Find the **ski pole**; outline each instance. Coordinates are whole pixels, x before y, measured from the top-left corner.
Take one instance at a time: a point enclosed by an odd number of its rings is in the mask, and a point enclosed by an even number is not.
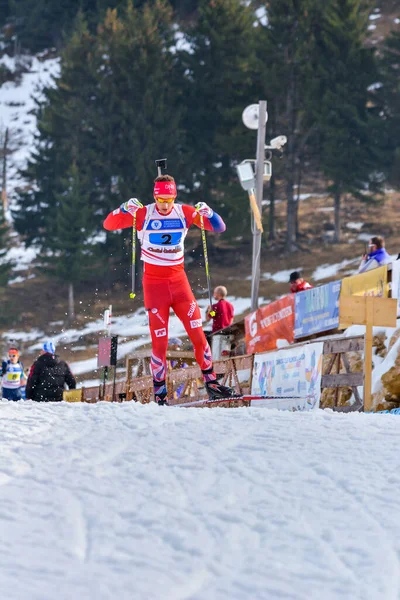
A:
[[[207,247],[206,236],[205,232],[203,216],[201,214],[200,216],[201,230],[203,247],[203,251],[205,264],[205,268],[208,288],[209,299],[210,307],[210,311],[209,313],[211,317],[214,317],[216,313],[212,308],[212,302],[211,283],[209,269],[209,265]]]
[[[135,289],[136,283],[136,278],[135,274],[136,270],[136,211],[133,216],[132,237],[132,249],[131,272],[132,284],[131,288],[130,299],[134,299],[136,295]]]

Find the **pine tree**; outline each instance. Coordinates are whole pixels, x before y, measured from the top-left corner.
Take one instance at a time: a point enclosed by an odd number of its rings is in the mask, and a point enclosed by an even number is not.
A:
[[[385,167],[391,184],[400,187],[400,87],[399,83],[400,71],[400,31],[392,31],[386,39],[382,49],[379,64],[379,83],[383,84],[376,86],[377,91],[376,95],[378,98],[383,115],[383,143],[387,149],[388,153]]]
[[[44,100],[38,102],[36,111],[38,131],[36,146],[24,175],[25,179],[31,184],[29,190],[21,193],[18,199],[18,207],[13,214],[15,227],[24,237],[27,244],[36,243],[46,249],[52,215],[57,202],[56,195],[63,191],[62,179],[65,179],[72,163],[77,160],[78,155],[82,165],[78,165],[90,187],[91,199],[96,200],[96,191],[91,184],[89,175],[92,143],[92,128],[90,122],[90,112],[95,99],[96,81],[94,75],[96,67],[93,62],[94,39],[88,31],[86,23],[81,13],[77,20],[75,32],[61,59],[61,75],[55,82],[55,87],[50,87],[43,92]]]
[[[9,0],[0,0],[0,27],[2,26],[6,23],[9,16],[10,12]]]
[[[254,155],[257,140],[243,125],[241,115],[247,105],[258,101],[260,97],[254,86],[256,65],[254,16],[252,8],[237,0],[203,0],[199,8],[198,22],[185,33],[190,49],[183,57],[188,84],[185,93],[189,109],[187,114],[186,127],[189,143],[188,158],[192,167],[193,179],[191,185],[194,193],[217,208],[228,221],[230,233],[243,232],[243,203],[248,204],[232,167],[234,162]]]
[[[169,166],[179,176],[179,169],[184,161],[184,136],[181,126],[183,105],[181,95],[181,71],[177,66],[176,56],[171,50],[175,42],[171,10],[165,3],[157,0],[153,6],[147,5],[140,11],[128,3],[126,11],[119,17],[116,11],[109,11],[96,37],[91,35],[82,14],[78,18],[74,33],[62,56],[61,74],[54,87],[45,91],[45,101],[38,109],[39,134],[35,153],[24,176],[32,183],[29,192],[20,196],[18,209],[14,214],[16,226],[29,243],[38,243],[44,249],[48,248],[48,237],[52,230],[52,216],[60,195],[64,190],[63,181],[67,176],[71,164],[75,162],[82,177],[83,195],[90,206],[92,214],[90,225],[93,233],[102,231],[102,223],[107,212],[131,196],[136,195],[145,200],[152,197],[152,187],[156,172],[154,159],[164,156],[170,157]],[[117,257],[125,252],[119,237],[108,233],[102,250]]]
[[[13,261],[7,258],[7,254],[10,248],[10,232],[9,227],[5,218],[4,212],[2,206],[0,206],[0,291],[3,292],[8,283],[14,263]]]
[[[69,321],[72,322],[75,316],[74,301],[74,293],[76,284],[83,283],[84,279],[92,265],[94,249],[94,241],[92,236],[91,213],[85,190],[86,186],[76,164],[73,164],[70,169],[68,178],[63,181],[65,191],[56,194],[56,204],[53,208],[51,220],[52,224],[52,232],[49,236],[48,244],[50,252],[42,258],[46,265],[46,273],[66,284],[68,291]]]
[[[260,28],[258,52],[260,76],[270,115],[268,133],[271,137],[281,134],[287,135],[287,142],[280,170],[285,181],[287,204],[287,215],[286,250],[291,252],[296,250],[297,208],[294,188],[301,175],[304,164],[304,153],[308,143],[315,132],[315,125],[307,119],[305,108],[306,90],[311,84],[314,75],[308,70],[308,64],[313,51],[312,24],[317,22],[325,5],[317,0],[271,0],[266,3],[267,23]]]
[[[0,0],[0,25],[8,19],[13,23],[19,41],[25,49],[35,52],[48,48],[55,47],[62,50],[74,27],[74,23],[77,13],[81,11],[89,25],[91,33],[95,32],[98,24],[104,21],[107,10],[112,9],[124,10],[128,0]],[[178,18],[186,18],[196,12],[198,4],[197,0],[172,0],[170,4],[175,11]],[[135,0],[135,8],[141,8],[146,4],[146,0]]]
[[[376,140],[378,122],[368,107],[368,87],[376,80],[377,74],[372,50],[365,46],[368,16],[363,11],[362,0],[330,0],[323,17],[314,31],[317,51],[314,62],[311,66],[314,73],[314,81],[318,87],[310,88],[308,107],[318,125],[318,129],[321,137],[320,164],[323,172],[330,182],[329,190],[334,198],[335,220],[335,242],[340,241],[340,220],[341,202],[344,194],[349,193],[357,197],[365,197],[362,192],[367,188],[372,191],[379,189],[379,182],[375,175],[380,168],[381,158]],[[320,100],[317,104],[311,97],[315,93]]]
[[[181,96],[182,74],[176,63],[176,58],[171,49],[175,43],[171,9],[164,1],[157,0],[153,5],[147,4],[141,9],[136,9],[130,1],[126,10],[119,18],[116,11],[109,11],[104,24],[99,28],[98,51],[104,58],[98,89],[99,101],[95,104],[98,112],[94,130],[96,151],[102,162],[103,179],[107,176],[109,184],[113,177],[114,200],[109,197],[105,209],[111,208],[110,202],[121,202],[133,194],[145,200],[152,197],[152,184],[157,173],[154,160],[165,156],[169,158],[168,167],[179,177],[179,170],[184,162],[184,133],[182,127],[183,104]]]
[[[64,47],[66,41],[70,36],[74,28],[74,23],[79,10],[85,19],[91,26],[91,31],[94,32],[100,18],[104,16],[106,9],[124,5],[126,0],[109,0],[105,2],[99,0],[9,0],[9,16],[14,24],[15,30],[22,47],[34,52],[53,47],[60,49]]]

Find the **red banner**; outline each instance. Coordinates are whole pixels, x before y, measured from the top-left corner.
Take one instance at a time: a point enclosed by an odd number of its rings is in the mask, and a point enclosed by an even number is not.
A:
[[[245,317],[246,351],[250,354],[276,349],[278,347],[277,340],[285,340],[289,343],[294,343],[294,295],[291,294],[260,308],[256,311]]]

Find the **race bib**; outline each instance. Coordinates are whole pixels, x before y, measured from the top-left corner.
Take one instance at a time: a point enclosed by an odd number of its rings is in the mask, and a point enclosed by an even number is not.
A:
[[[16,373],[10,372],[12,373],[7,373],[6,380],[12,382],[14,381],[18,381],[21,377],[21,373]]]
[[[177,245],[181,242],[182,238],[182,232],[160,233],[149,233],[149,239],[150,243],[160,245]]]

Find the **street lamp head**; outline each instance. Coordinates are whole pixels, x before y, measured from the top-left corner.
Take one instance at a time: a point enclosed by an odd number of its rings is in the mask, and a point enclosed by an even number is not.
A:
[[[251,162],[247,161],[244,161],[236,167],[241,186],[245,191],[249,191],[251,189],[255,188],[256,182]]]

